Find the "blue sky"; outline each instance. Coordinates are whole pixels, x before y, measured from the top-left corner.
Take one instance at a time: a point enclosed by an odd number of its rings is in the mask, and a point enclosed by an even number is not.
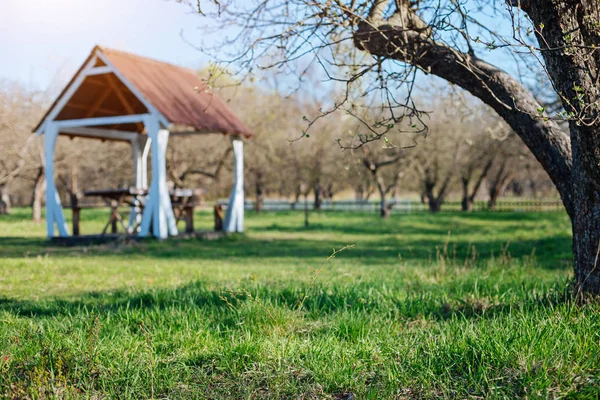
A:
[[[17,80],[31,88],[44,90],[53,86],[62,87],[85,59],[95,44],[111,47],[189,67],[200,67],[209,60],[183,40],[180,35],[199,43],[201,35],[197,28],[203,22],[200,17],[191,13],[189,7],[170,0],[2,0],[2,23],[0,27],[0,79]]]
[[[193,43],[214,44],[224,33],[222,29],[215,33],[214,37],[207,36],[197,28],[207,22],[186,5],[174,0],[2,0],[2,23],[0,27],[0,80],[17,80],[32,89],[49,90],[53,93],[61,89],[85,59],[95,44],[119,49],[189,67],[200,68],[210,60],[183,39],[181,34]],[[496,51],[483,55],[487,59],[509,69],[515,65],[500,52]],[[491,26],[504,25],[501,20],[486,17],[482,20]]]

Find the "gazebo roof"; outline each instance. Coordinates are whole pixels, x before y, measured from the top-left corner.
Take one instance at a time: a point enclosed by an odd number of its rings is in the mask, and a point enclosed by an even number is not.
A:
[[[34,130],[42,133],[44,124],[48,120],[58,121],[134,115],[149,113],[156,114],[164,126],[190,132],[207,133],[220,133],[248,137],[252,136],[252,132],[238,119],[225,103],[214,94],[194,70],[119,51],[96,46],[88,58],[59,96]],[[144,133],[143,124],[126,122],[101,127],[114,130]],[[65,135],[79,136],[71,132],[60,132]]]

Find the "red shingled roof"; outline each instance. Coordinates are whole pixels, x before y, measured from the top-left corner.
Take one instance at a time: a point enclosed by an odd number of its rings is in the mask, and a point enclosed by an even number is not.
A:
[[[91,57],[98,52],[104,55],[116,70],[154,107],[172,124],[203,132],[217,132],[251,137],[253,134],[234,114],[225,103],[209,90],[204,82],[194,70],[115,50],[97,46],[92,52]],[[115,82],[113,74],[90,76],[68,102],[56,119],[71,119],[98,116],[120,115],[145,112],[145,108],[121,82]],[[104,88],[118,84],[120,93],[107,95],[104,101],[99,105],[96,99],[101,98]],[[137,130],[135,125],[127,126],[121,125],[118,129]],[[72,84],[73,79],[57,100],[63,96],[68,87]],[[128,107],[123,106],[128,103]]]

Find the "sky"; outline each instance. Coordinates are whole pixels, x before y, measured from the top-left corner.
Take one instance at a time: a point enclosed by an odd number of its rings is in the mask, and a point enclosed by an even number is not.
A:
[[[0,27],[0,80],[18,81],[31,89],[46,90],[56,87],[61,88],[81,65],[96,44],[130,52],[184,66],[198,68],[206,64],[209,59],[184,40],[181,36],[194,43],[200,43],[201,37],[198,27],[202,22],[202,18],[191,12],[190,7],[173,0],[0,0],[2,15]]]
[[[121,50],[192,68],[202,68],[210,59],[188,43],[213,45],[228,32],[221,29],[212,36],[200,31],[199,27],[207,22],[187,5],[175,0],[0,0],[2,16],[0,26],[0,81],[17,81],[32,90],[46,90],[52,94],[57,93],[69,80],[96,44]],[[510,66],[500,51],[484,55],[490,61],[502,67]],[[490,25],[499,23],[487,17],[484,22]]]

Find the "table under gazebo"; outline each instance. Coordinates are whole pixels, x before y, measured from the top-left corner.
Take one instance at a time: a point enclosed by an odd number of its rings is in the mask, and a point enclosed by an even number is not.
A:
[[[193,206],[191,189],[168,189],[166,172],[166,151],[170,137],[175,139],[179,136],[200,135],[215,133],[230,135],[235,162],[233,186],[222,228],[225,232],[243,232],[244,208],[243,169],[243,140],[252,136],[251,132],[220,99],[210,92],[198,74],[193,70],[118,51],[96,46],[82,66],[55,101],[34,131],[44,136],[46,187],[46,216],[48,237],[67,237],[71,235],[65,221],[63,208],[54,179],[54,154],[57,138],[63,136],[126,142],[131,144],[134,169],[134,185],[126,188],[107,188],[84,192],[88,196],[96,196],[110,202],[110,215],[102,233],[106,233],[109,227],[115,232],[120,224],[124,232],[142,237],[151,236],[162,238],[178,235],[177,218],[186,218],[186,232],[193,230]],[[126,205],[130,209],[127,223],[122,217],[118,209]],[[148,157],[151,153],[151,182],[148,186]],[[80,208],[75,204],[72,208],[78,225]],[[79,235],[79,226],[74,224],[73,235]]]

